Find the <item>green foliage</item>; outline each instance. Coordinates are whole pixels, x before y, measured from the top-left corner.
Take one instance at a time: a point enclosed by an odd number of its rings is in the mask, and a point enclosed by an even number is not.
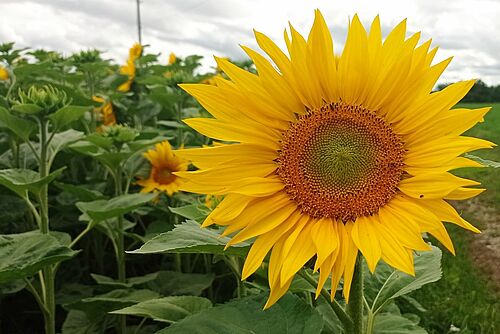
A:
[[[62,168],[40,179],[39,173],[25,169],[6,169],[0,170],[0,184],[8,188],[13,191],[21,197],[25,198],[28,191],[38,196],[42,188],[52,181],[63,172],[64,168]]]
[[[368,272],[367,268],[364,270],[366,278],[365,291],[366,298],[374,313],[380,312],[384,305],[397,298],[418,289],[427,284],[437,281],[441,278],[441,251],[436,247],[432,247],[432,251],[419,253],[415,255],[414,259],[415,269],[415,276],[411,276],[393,269],[384,263],[378,265],[373,275]]]
[[[178,225],[171,231],[159,235],[150,240],[138,249],[128,253],[135,254],[164,253],[198,253],[217,254],[238,255],[243,256],[248,252],[250,244],[246,242],[243,242],[224,250],[225,246],[230,239],[227,237],[221,237],[221,229],[202,229],[199,224],[193,221],[186,221],[184,224]]]
[[[35,231],[18,234],[0,235],[0,283],[26,278],[34,275],[45,266],[67,260],[75,256],[78,252],[72,250],[66,246],[61,244],[57,238],[51,235],[45,235]]]
[[[122,309],[111,312],[113,314],[120,314],[138,316],[152,319],[161,322],[174,323],[194,314],[198,313],[203,310],[211,307],[212,303],[206,298],[191,296],[174,296],[155,299],[151,299]]]
[[[98,200],[90,202],[79,202],[75,204],[84,214],[83,219],[89,218],[95,221],[102,221],[120,216],[130,212],[150,202],[155,196],[154,194],[145,194],[140,193],[136,194],[130,194],[113,197],[111,200]]]
[[[211,333],[226,334],[238,334],[261,333],[312,334],[321,332],[323,325],[321,317],[314,309],[309,306],[301,299],[291,294],[287,294],[270,309],[262,312],[262,306],[268,296],[262,295],[254,296],[232,301],[222,305],[206,309],[175,324],[157,333],[158,334],[182,333],[201,334]]]

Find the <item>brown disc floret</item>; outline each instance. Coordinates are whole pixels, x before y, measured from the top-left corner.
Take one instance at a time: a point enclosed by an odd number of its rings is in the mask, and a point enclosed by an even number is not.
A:
[[[328,217],[344,221],[354,220],[358,217],[374,214],[395,195],[402,173],[404,151],[402,142],[385,121],[374,112],[360,106],[354,106],[341,103],[332,103],[311,111],[299,117],[284,134],[279,155],[277,172],[285,185],[285,190],[303,212],[317,218]]]

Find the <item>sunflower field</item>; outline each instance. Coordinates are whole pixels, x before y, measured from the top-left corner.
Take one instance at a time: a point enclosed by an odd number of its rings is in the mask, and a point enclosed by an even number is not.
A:
[[[455,83],[438,92],[431,92],[450,60],[434,63],[435,50],[417,34],[407,37],[404,20],[383,40],[378,17],[366,29],[354,15],[343,51],[334,50],[331,34],[318,10],[309,36],[303,37],[291,27],[286,39],[286,53],[267,37],[256,31],[257,42],[267,56],[243,46],[250,59],[239,63],[220,57],[211,71],[202,70],[199,56],[178,57],[172,52],[167,63],[160,63],[158,54],[149,54],[147,45],[133,44],[123,65],[104,58],[99,50],[86,50],[65,57],[56,51],[20,49],[13,43],[0,44],[0,333],[94,334],[101,333],[183,333],[187,334],[226,333],[380,334],[399,333],[498,333],[498,302],[485,274],[470,259],[471,238],[484,226],[468,207],[457,203],[483,193],[479,198],[493,206],[498,202],[498,150],[472,151],[494,147],[500,124],[499,107],[458,104],[474,84],[473,80]],[[468,130],[480,122],[479,130]]]

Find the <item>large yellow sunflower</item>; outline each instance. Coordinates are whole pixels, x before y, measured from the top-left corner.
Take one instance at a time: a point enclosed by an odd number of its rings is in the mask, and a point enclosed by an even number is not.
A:
[[[408,274],[414,274],[413,252],[429,250],[429,246],[422,238],[422,232],[429,232],[453,253],[454,249],[443,222],[450,222],[475,232],[479,231],[462,218],[446,200],[462,200],[478,195],[484,189],[472,188],[477,182],[453,176],[449,171],[461,167],[479,167],[478,163],[461,156],[465,152],[494,146],[490,142],[460,135],[482,119],[489,109],[450,109],[473,87],[474,81],[457,82],[438,92],[430,92],[451,59],[432,64],[437,48],[430,49],[431,40],[418,44],[420,32],[406,39],[406,21],[401,22],[383,41],[378,16],[367,32],[356,15],[350,23],[347,40],[340,56],[335,55],[331,35],[320,12],[316,10],[314,23],[307,40],[291,26],[285,37],[288,54],[280,50],[276,44],[263,34],[255,32],[258,45],[274,63],[250,48],[242,47],[256,65],[258,74],[249,73],[221,58],[216,60],[230,80],[216,77],[217,85],[186,84],[181,87],[195,97],[212,115],[212,119],[198,118],[186,120],[187,124],[204,135],[234,144],[215,147],[180,150],[175,154],[192,161],[199,171],[174,173],[186,180],[180,189],[190,192],[226,196],[211,213],[202,226],[214,224],[226,226],[225,235],[233,235],[229,245],[256,238],[244,265],[242,276],[246,278],[258,269],[270,250],[269,271],[270,297],[265,307],[272,305],[287,291],[295,274],[311,259],[315,259],[314,269],[320,272],[317,295],[330,275],[332,299],[341,277],[344,283],[343,294],[348,299],[358,250],[363,254],[370,270],[374,270],[380,259]]]
[[[167,193],[170,196],[177,191],[182,183],[181,179],[177,176],[173,174],[175,172],[186,171],[189,163],[183,159],[176,156],[173,152],[170,144],[168,141],[164,141],[155,145],[155,149],[148,150],[144,155],[151,164],[151,169],[149,178],[137,181],[137,184],[143,186],[142,192],[148,192],[159,191]]]

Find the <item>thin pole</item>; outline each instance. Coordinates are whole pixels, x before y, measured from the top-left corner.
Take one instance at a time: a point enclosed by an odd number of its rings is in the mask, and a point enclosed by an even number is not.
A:
[[[137,10],[137,19],[138,37],[138,41],[142,46],[142,34],[141,19],[140,6],[141,0],[136,0]]]

